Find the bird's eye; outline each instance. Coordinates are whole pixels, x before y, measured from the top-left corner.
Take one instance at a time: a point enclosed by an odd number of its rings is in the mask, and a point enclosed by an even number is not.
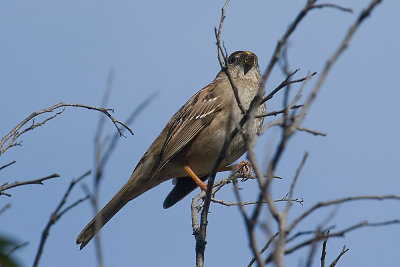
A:
[[[228,58],[228,64],[235,64],[237,60],[235,56],[232,56]]]

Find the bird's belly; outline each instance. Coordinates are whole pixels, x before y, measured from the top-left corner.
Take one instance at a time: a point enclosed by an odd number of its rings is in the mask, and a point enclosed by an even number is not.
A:
[[[194,142],[190,145],[187,151],[185,159],[186,160],[185,164],[186,164],[199,176],[208,175],[211,171],[215,164],[218,158],[225,141],[226,136],[226,132],[223,128],[211,133],[207,131],[202,132],[201,135],[206,135],[205,138],[196,138]],[[219,167],[230,165],[232,163],[236,160],[245,152],[243,140],[241,136],[236,136],[232,141],[225,152],[225,156],[219,165]]]

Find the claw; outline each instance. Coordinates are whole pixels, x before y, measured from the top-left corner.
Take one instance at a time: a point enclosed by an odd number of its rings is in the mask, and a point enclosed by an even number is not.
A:
[[[252,164],[249,162],[245,160],[244,160],[235,166],[237,166],[237,168],[244,177],[248,177],[252,175]]]

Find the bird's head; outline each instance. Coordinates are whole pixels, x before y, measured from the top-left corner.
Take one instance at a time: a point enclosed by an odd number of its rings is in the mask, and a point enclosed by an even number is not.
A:
[[[236,51],[229,56],[227,61],[228,67],[229,68],[234,69],[238,69],[243,70],[243,74],[246,75],[252,68],[257,69],[258,67],[258,60],[257,56],[253,53],[249,51]]]

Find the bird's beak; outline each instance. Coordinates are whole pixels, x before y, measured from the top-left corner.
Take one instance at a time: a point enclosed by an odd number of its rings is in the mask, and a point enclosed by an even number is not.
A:
[[[249,70],[256,65],[256,59],[254,54],[250,52],[247,52],[247,55],[244,61],[244,74],[246,75]]]

